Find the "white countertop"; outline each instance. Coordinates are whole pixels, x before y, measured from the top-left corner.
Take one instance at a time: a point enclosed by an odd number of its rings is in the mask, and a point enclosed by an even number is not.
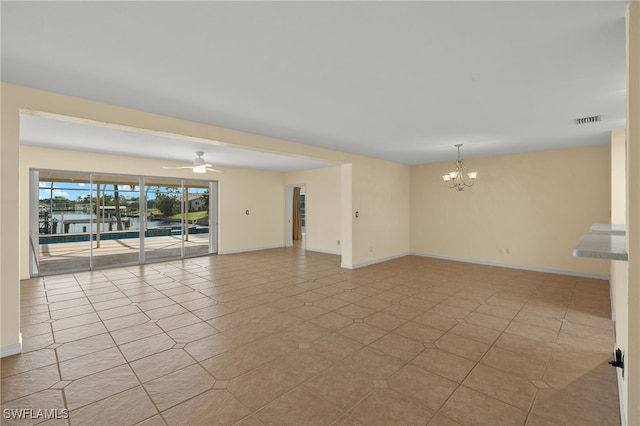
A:
[[[626,251],[625,235],[615,235],[607,233],[601,233],[599,234],[584,234],[572,252],[574,256],[626,261],[628,260],[628,255]]]

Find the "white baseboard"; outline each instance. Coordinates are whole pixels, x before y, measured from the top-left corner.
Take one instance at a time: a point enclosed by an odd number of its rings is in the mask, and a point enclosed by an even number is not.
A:
[[[447,256],[436,255],[424,253],[410,252],[411,255],[441,259],[468,263],[479,264],[483,265],[525,270],[537,272],[550,273],[564,275],[575,276],[587,278],[606,280],[610,279],[610,275],[604,275],[578,272],[547,268],[534,267],[523,265],[508,264],[497,262],[486,261],[474,259],[459,258]]]
[[[0,347],[0,358],[2,358],[13,355],[20,354],[22,351],[22,336],[20,332],[19,334],[19,339],[18,343],[11,345]]]
[[[346,263],[341,264],[341,267],[347,269],[357,269],[363,267],[369,266],[375,264],[380,263],[399,258],[412,254],[408,252],[403,253],[386,257],[356,264],[344,264]]]
[[[623,388],[623,383],[621,371],[620,369],[616,368],[617,372],[616,377],[617,375],[618,394],[620,413],[621,422],[621,426],[625,426],[627,425],[625,408],[624,404],[624,400],[622,396],[624,391]]]
[[[257,247],[246,248],[234,250],[220,250],[218,251],[218,255],[222,255],[242,253],[256,251],[271,249],[280,248],[285,248],[284,244],[276,244],[278,245],[273,245]]]
[[[341,255],[341,251],[327,250],[315,248],[305,248],[306,251],[309,251],[321,253],[335,255]]]

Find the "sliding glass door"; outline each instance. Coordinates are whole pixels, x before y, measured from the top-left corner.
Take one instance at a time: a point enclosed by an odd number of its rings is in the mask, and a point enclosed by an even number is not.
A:
[[[156,262],[217,253],[217,182],[213,181],[106,174],[31,170],[31,202],[30,263],[32,276]]]

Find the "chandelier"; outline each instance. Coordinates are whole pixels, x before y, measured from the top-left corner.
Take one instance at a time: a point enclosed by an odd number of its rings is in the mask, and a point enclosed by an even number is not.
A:
[[[455,189],[459,191],[463,191],[467,187],[471,187],[475,182],[477,176],[477,172],[471,172],[466,174],[469,180],[465,180],[465,177],[463,173],[464,168],[463,161],[460,156],[460,148],[463,144],[456,144],[455,147],[457,147],[458,152],[458,156],[455,162],[455,170],[448,173],[442,176],[443,179],[447,184],[450,189]]]

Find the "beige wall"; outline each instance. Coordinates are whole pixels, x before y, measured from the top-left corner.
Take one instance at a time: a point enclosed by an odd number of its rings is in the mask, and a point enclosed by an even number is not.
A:
[[[265,172],[242,169],[236,169],[229,171],[225,170],[225,176],[219,178],[219,200],[220,212],[219,233],[220,237],[219,248],[220,254],[284,246],[284,219],[285,212],[284,173]],[[250,214],[246,216],[246,209]]]
[[[629,258],[628,267],[628,323],[621,326],[626,327],[628,347],[625,356],[625,383],[623,389],[625,396],[627,425],[640,425],[640,357],[640,1],[632,1],[628,7],[626,20],[627,24],[627,126],[626,130],[627,150],[627,250]]]
[[[608,145],[549,151],[470,160],[465,163],[469,171],[478,171],[476,186],[460,192],[447,188],[441,177],[452,168],[452,162],[412,167],[411,183],[411,251],[415,253],[544,270],[553,270],[580,274],[605,276],[609,274],[608,262],[572,257],[572,250],[580,238],[593,223],[609,223],[610,187],[610,154]]]
[[[284,173],[277,173],[244,169],[226,168],[222,174],[208,174],[207,179],[219,181],[219,237],[218,246],[220,254],[271,247],[282,247],[284,243],[284,195],[282,189],[284,185]],[[156,176],[163,176],[194,179],[203,177],[186,170],[168,170],[161,167],[172,163],[163,161],[90,153],[20,146],[20,279],[29,278],[29,222],[29,169],[32,168]],[[244,214],[246,210],[250,211],[249,215]]]
[[[341,246],[339,242],[341,238],[341,166],[337,166],[305,171],[286,173],[285,178],[287,185],[300,184],[305,184],[305,214],[306,236],[306,249],[309,250],[335,254],[341,254]]]
[[[410,213],[410,198],[411,176],[409,166],[374,160],[369,160],[353,164],[352,173],[352,257],[352,263],[349,267],[359,267],[384,259],[389,259],[409,253]],[[355,211],[359,212],[359,217],[355,218]]]
[[[19,202],[19,188],[17,184],[19,177],[18,155],[19,121],[18,101],[16,93],[6,91],[3,86],[1,94],[0,155],[0,278],[0,356],[16,353],[20,350],[19,317],[20,298],[19,293],[19,270],[16,266],[20,260],[17,248],[19,237],[18,225],[20,218],[19,210],[16,208]]]
[[[625,129],[613,131],[611,135],[611,223],[620,224],[626,224],[626,156]],[[627,302],[628,292],[628,262],[622,261],[611,261],[610,268],[610,288],[612,303],[612,315],[616,321],[616,346],[622,349],[625,354],[628,346],[628,306]],[[622,375],[622,370],[618,370],[618,380],[620,397],[623,406],[627,406],[627,393],[622,389],[626,387],[625,379]]]

